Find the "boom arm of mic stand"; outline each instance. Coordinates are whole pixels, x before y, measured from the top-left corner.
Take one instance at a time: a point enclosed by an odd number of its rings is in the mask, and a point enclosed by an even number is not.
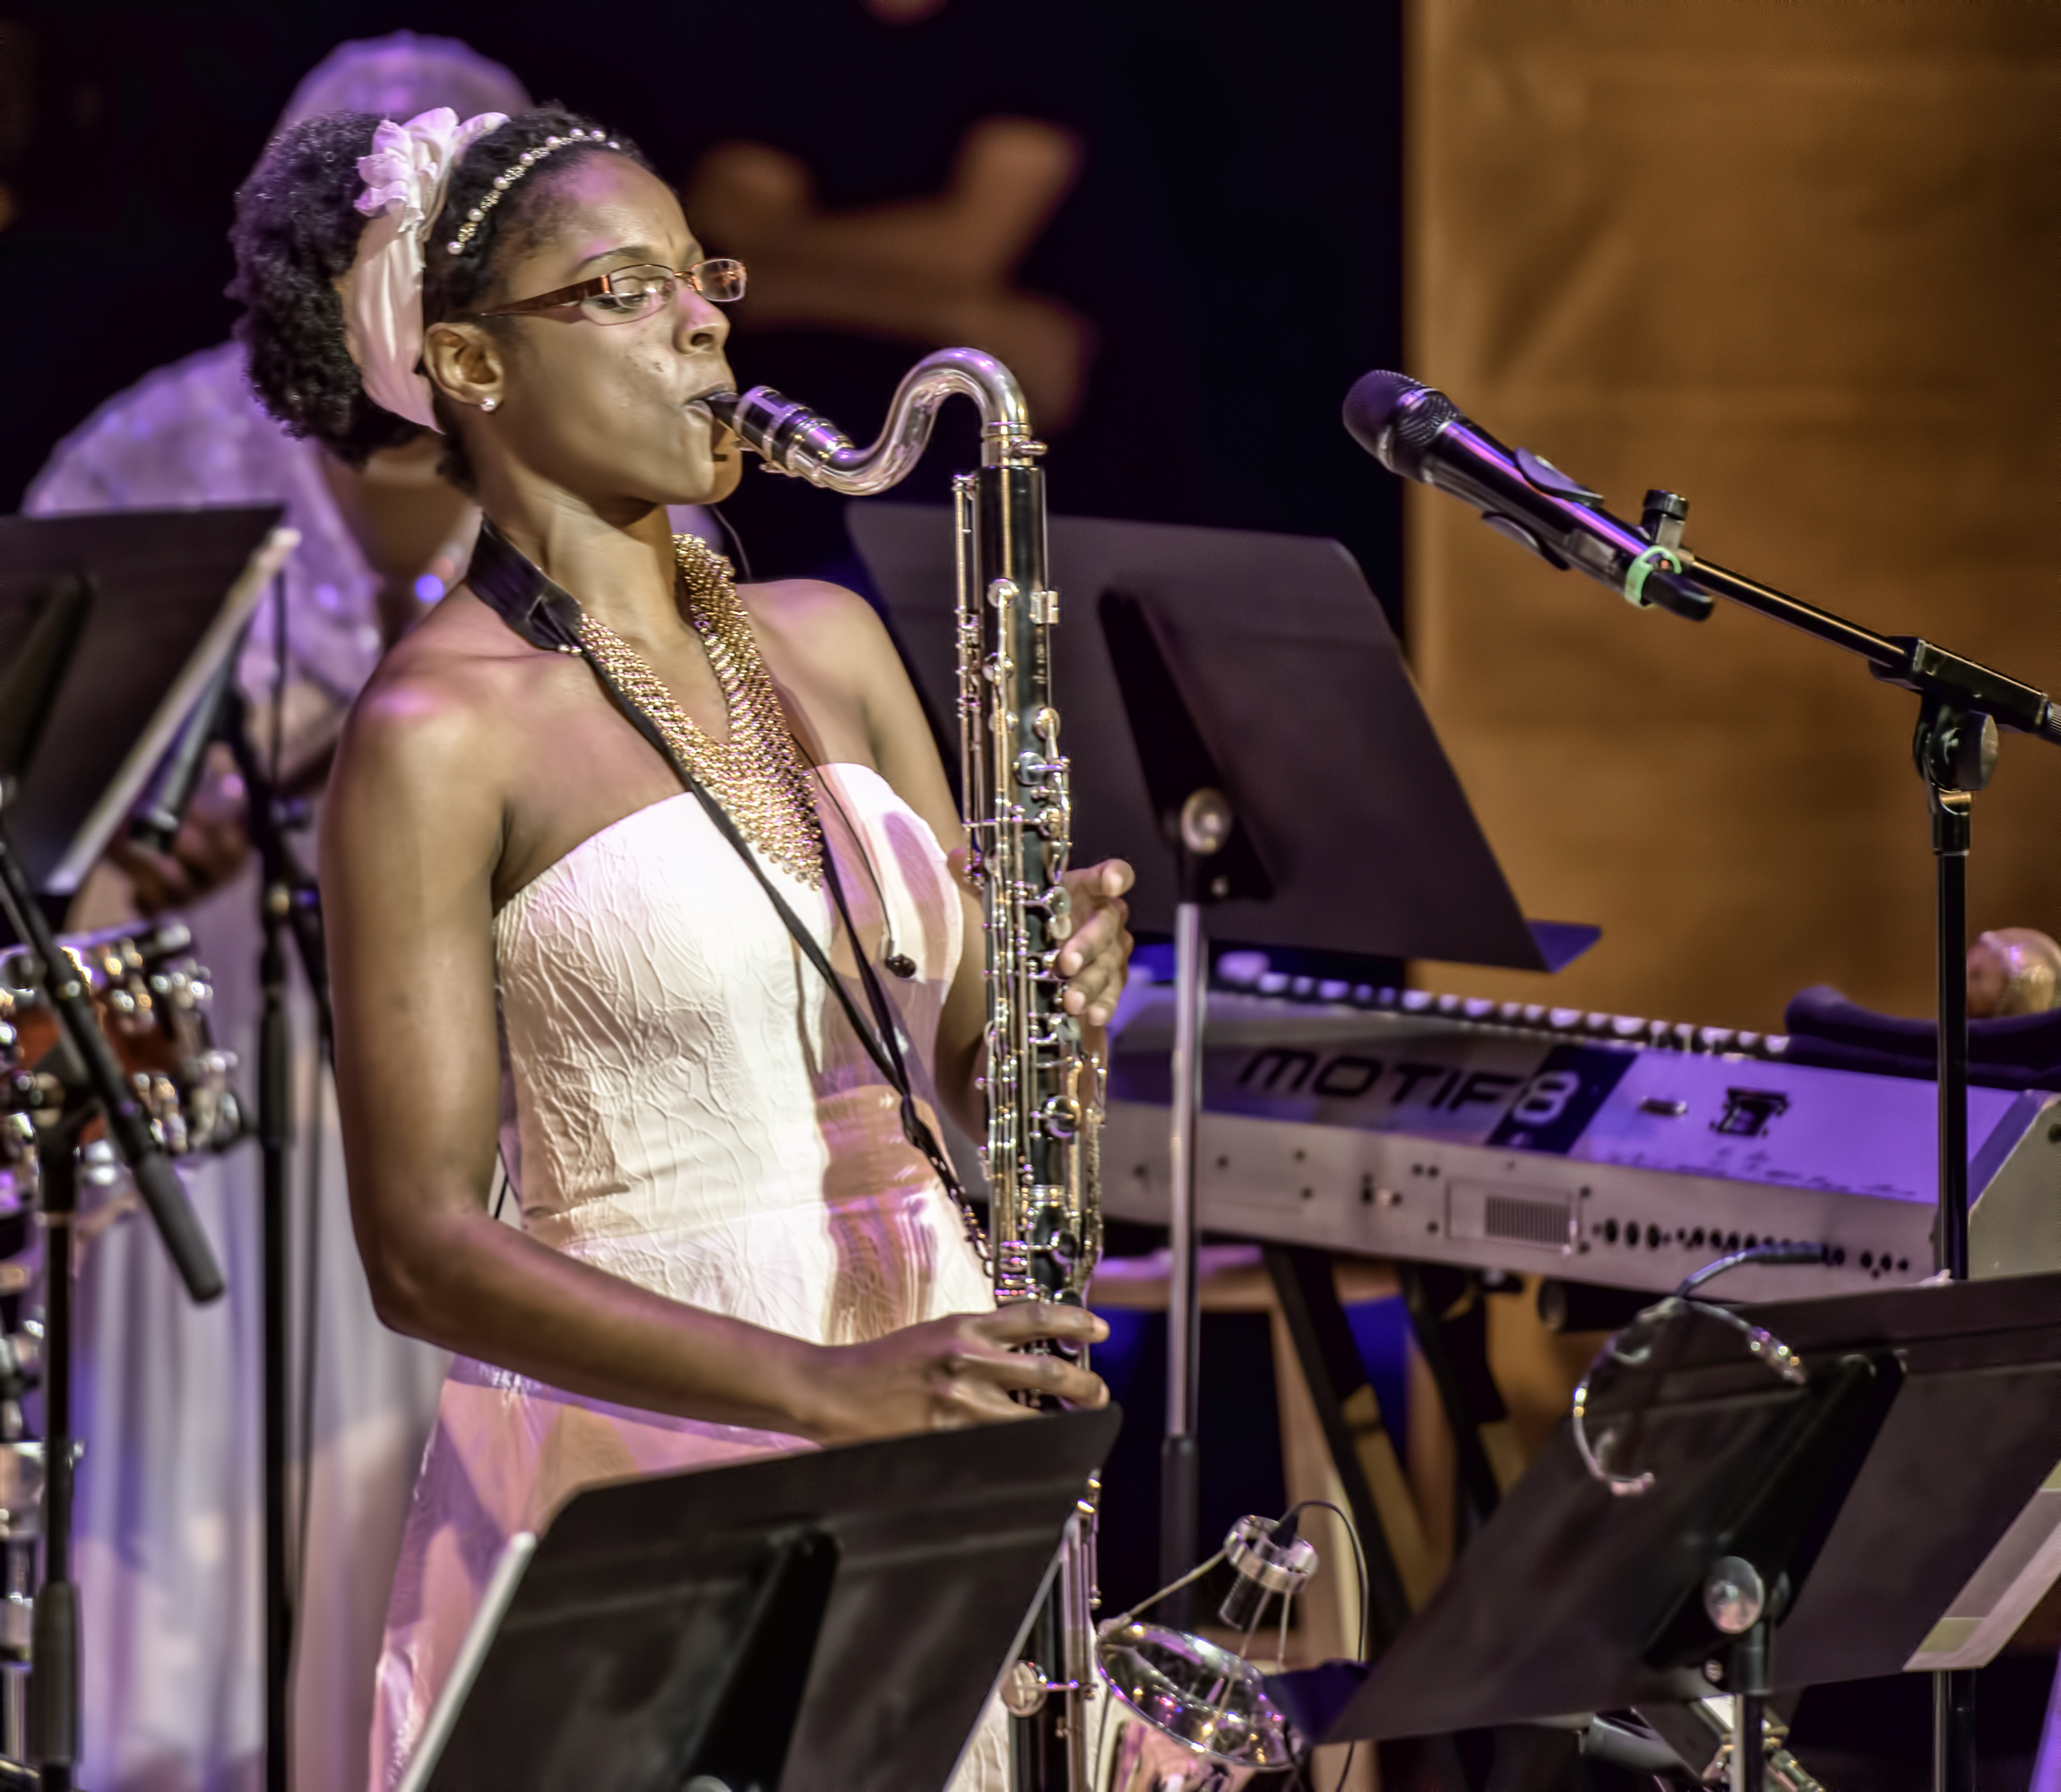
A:
[[[0,904],[36,962],[38,978],[60,1023],[62,1035],[101,1109],[109,1138],[130,1173],[188,1293],[196,1305],[212,1302],[226,1290],[222,1273],[168,1155],[152,1135],[147,1116],[105,1038],[78,968],[57,943],[15,851],[4,819],[0,819]]]
[[[1679,577],[1712,593],[1805,632],[1867,660],[1876,678],[1964,711],[1991,716],[2000,728],[2033,736],[2061,746],[2061,712],[2047,694],[1917,637],[1884,635],[1710,562],[1686,556]]]

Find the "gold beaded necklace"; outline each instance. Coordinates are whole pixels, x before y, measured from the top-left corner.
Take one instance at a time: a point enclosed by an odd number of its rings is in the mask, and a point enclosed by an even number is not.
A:
[[[823,882],[823,840],[807,770],[755,641],[727,557],[690,534],[674,537],[682,613],[699,637],[724,698],[729,737],[719,743],[695,724],[636,650],[589,614],[578,625],[581,645],[624,693],[649,715],[676,755],[722,806],[747,842],[812,891]]]

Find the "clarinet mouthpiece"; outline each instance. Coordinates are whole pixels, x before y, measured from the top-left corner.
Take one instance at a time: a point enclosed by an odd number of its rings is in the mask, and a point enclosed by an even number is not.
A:
[[[734,429],[736,414],[740,401],[739,394],[733,391],[706,392],[695,401],[707,409],[715,421],[726,428]]]

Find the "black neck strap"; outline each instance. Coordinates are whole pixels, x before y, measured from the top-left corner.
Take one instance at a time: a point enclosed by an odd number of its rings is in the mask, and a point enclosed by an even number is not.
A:
[[[532,646],[563,651],[582,651],[579,631],[583,614],[576,599],[552,581],[508,540],[490,520],[483,521],[464,582],[515,633]]]
[[[824,872],[836,909],[848,935],[875,1025],[869,1025],[815,937],[783,896],[728,812],[678,756],[656,722],[580,644],[582,612],[577,601],[509,542],[490,521],[483,521],[465,583],[522,639],[539,649],[581,653],[615,706],[667,762],[755,875],[798,949],[818,971],[842,1009],[854,1032],[899,1098],[902,1129],[910,1144],[927,1159],[949,1193],[965,1208],[961,1187],[948,1157],[916,1105],[892,1008],[855,931],[828,837],[822,847]],[[980,1241],[969,1214],[970,1235]]]

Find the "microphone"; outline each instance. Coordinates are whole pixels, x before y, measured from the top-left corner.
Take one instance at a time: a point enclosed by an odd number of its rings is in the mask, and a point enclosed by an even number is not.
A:
[[[1713,599],[1681,574],[1691,558],[1678,548],[1680,499],[1656,506],[1650,533],[1610,515],[1599,495],[1527,449],[1511,450],[1465,418],[1444,393],[1400,374],[1375,370],[1356,381],[1343,405],[1343,423],[1357,442],[1392,472],[1442,489],[1480,510],[1484,521],[1559,569],[1577,568],[1642,607],[1654,605],[1690,620],[1703,621],[1714,608]]]
[[[130,839],[162,854],[169,851],[204,769],[207,749],[216,737],[224,703],[236,674],[238,653],[233,647],[223,658],[207,681],[170,749],[167,752],[130,826]]]
[[[1314,1546],[1298,1535],[1300,1506],[1297,1506],[1277,1522],[1251,1515],[1238,1521],[1226,1538],[1225,1554],[1238,1576],[1220,1604],[1219,1620],[1230,1630],[1249,1633],[1257,1627],[1270,1598],[1277,1594],[1290,1598],[1302,1590],[1317,1571],[1318,1558]]]

